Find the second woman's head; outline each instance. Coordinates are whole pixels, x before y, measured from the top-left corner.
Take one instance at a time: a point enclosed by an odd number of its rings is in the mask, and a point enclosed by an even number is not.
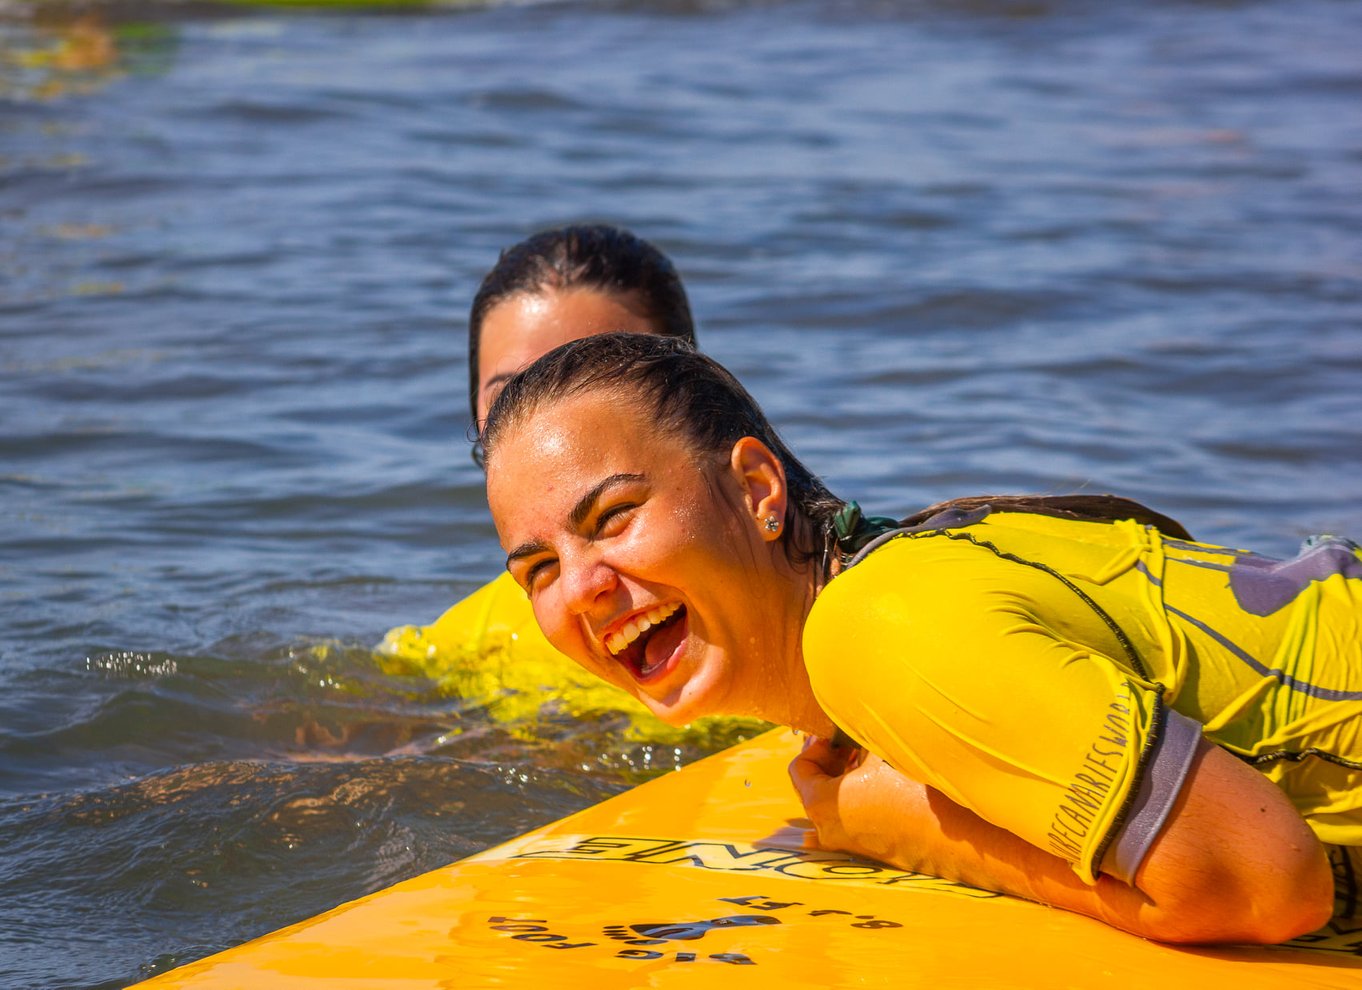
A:
[[[528,590],[540,625],[556,646],[592,671],[632,692],[664,719],[678,723],[718,711],[788,720],[779,700],[800,676],[798,637],[817,582],[830,516],[841,505],[782,443],[751,396],[728,372],[681,341],[634,334],[604,334],[576,340],[548,354],[508,382],[490,412],[484,431],[489,500],[513,576]]]
[[[660,250],[626,230],[608,225],[574,225],[543,231],[503,251],[493,269],[485,276],[472,304],[469,323],[470,412],[476,425],[482,422],[504,381],[547,351],[568,341],[610,330],[678,337],[694,343],[694,326],[686,294],[675,268]]]

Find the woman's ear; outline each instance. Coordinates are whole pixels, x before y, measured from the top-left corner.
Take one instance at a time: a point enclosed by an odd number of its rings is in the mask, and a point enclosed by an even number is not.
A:
[[[743,492],[746,506],[763,539],[773,541],[780,537],[786,525],[788,502],[788,491],[784,469],[777,456],[761,440],[748,436],[740,439],[733,446],[730,458],[730,466]]]

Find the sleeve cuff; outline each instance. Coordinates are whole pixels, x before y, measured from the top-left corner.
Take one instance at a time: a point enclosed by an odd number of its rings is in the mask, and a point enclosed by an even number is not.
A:
[[[1163,827],[1175,801],[1185,782],[1202,736],[1199,722],[1166,708],[1164,725],[1144,772],[1134,802],[1102,862],[1101,871],[1126,883],[1132,883],[1134,876]]]

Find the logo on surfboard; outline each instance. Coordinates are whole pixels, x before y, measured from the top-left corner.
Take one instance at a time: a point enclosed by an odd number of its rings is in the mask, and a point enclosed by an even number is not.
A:
[[[850,885],[867,885],[946,892],[978,899],[992,899],[1003,895],[962,883],[897,868],[843,853],[709,840],[687,840],[617,835],[559,836],[523,847],[513,858],[628,862],[643,865],[702,869],[707,871],[757,874]]]
[[[666,924],[610,925],[602,929],[606,937],[622,941],[632,945],[656,945],[675,940],[696,940],[714,929],[760,925],[780,924],[780,919],[764,915],[737,915],[703,921]]]
[[[716,898],[721,902],[765,913],[725,915],[702,920],[607,924],[598,929],[601,935],[563,934],[575,927],[571,923],[561,924],[542,918],[494,916],[488,918],[489,929],[515,940],[554,950],[609,949],[612,942],[629,946],[613,952],[616,959],[678,963],[715,962],[740,965],[755,965],[757,961],[743,951],[721,951],[705,954],[691,950],[689,945],[674,948],[670,943],[692,943],[717,933],[730,934],[724,941],[731,942],[740,929],[763,929],[809,918],[841,923],[860,930],[902,929],[901,922],[829,907],[817,908],[803,902],[774,900],[761,895]],[[611,941],[603,944],[592,940],[598,936]],[[742,938],[738,940],[744,949],[751,938]]]

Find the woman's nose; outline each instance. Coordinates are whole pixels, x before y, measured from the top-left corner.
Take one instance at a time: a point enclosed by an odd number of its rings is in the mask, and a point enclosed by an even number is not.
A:
[[[574,615],[588,613],[617,587],[617,574],[598,554],[590,553],[572,561],[567,569],[566,602],[570,611]]]

